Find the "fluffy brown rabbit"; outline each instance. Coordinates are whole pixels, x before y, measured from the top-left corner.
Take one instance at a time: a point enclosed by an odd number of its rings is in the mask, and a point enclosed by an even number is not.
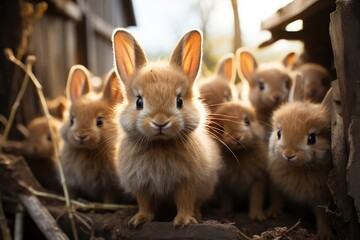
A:
[[[294,100],[282,106],[273,113],[273,130],[269,142],[269,156],[268,171],[271,181],[280,193],[273,194],[269,211],[269,215],[276,215],[281,211],[282,205],[282,197],[281,192],[296,202],[312,208],[315,214],[317,225],[317,234],[322,239],[331,239],[333,236],[330,220],[326,214],[325,209],[318,206],[324,206],[331,202],[330,195],[327,184],[327,178],[332,166],[330,130],[331,132],[330,112],[329,108],[332,100],[331,88],[328,92],[322,103],[312,103],[304,101],[300,101],[295,99],[303,99],[303,91],[302,82],[297,77],[296,81],[295,90],[291,96]]]
[[[48,121],[45,117],[37,117],[30,121],[24,130],[25,140],[21,141],[8,141],[6,145],[3,148],[4,152],[24,156],[24,157],[32,172],[42,186],[49,190],[57,192],[61,192],[61,190],[58,172],[58,163],[56,158],[53,144],[53,140],[51,136]],[[51,122],[53,129],[54,136],[59,148],[61,148],[62,142],[60,135],[60,129],[62,122],[55,118],[51,118]]]
[[[223,104],[216,110],[214,120],[216,123],[217,134],[222,142],[222,155],[225,166],[221,172],[218,189],[222,200],[221,205],[222,211],[226,211],[233,210],[234,200],[244,199],[248,198],[249,206],[249,217],[254,220],[265,221],[265,215],[263,211],[263,207],[264,201],[266,180],[267,146],[263,140],[265,133],[262,125],[257,121],[254,109],[239,102],[229,102]]]
[[[249,100],[254,107],[259,121],[265,125],[267,131],[271,131],[271,118],[272,112],[282,104],[287,101],[292,82],[291,73],[288,67],[295,59],[295,53],[292,52],[286,55],[281,62],[271,62],[258,64],[258,62],[251,52],[243,48],[239,48],[236,52],[236,64],[238,73],[241,79],[246,81],[242,81],[242,88],[245,90],[241,94],[244,101]]]
[[[324,67],[319,64],[315,63],[304,63],[295,68],[294,70],[299,72],[303,75],[304,85],[304,95],[305,99],[316,103],[320,103],[323,99],[330,88],[332,79],[330,74],[328,70]]]
[[[199,80],[200,93],[205,103],[209,108],[212,113],[223,103],[238,99],[238,95],[237,90],[235,84],[236,71],[235,64],[235,58],[234,54],[230,53],[223,56],[219,59],[215,72],[216,73],[212,75]]]
[[[120,123],[125,133],[122,137],[118,155],[118,172],[121,184],[125,190],[136,197],[139,208],[138,213],[129,220],[129,227],[135,227],[144,222],[148,222],[153,220],[157,208],[162,206],[158,202],[170,203],[174,202],[177,209],[177,214],[173,221],[173,225],[183,227],[191,223],[197,223],[201,217],[200,209],[204,201],[211,198],[218,178],[218,170],[221,166],[218,146],[206,130],[207,112],[199,97],[196,81],[202,57],[202,34],[196,30],[190,31],[183,35],[173,51],[169,61],[155,62],[148,62],[143,50],[131,33],[124,29],[114,29],[113,36],[114,59],[117,72],[125,86],[127,102],[120,116]]]
[[[115,202],[120,194],[117,181],[117,177],[115,167],[115,149],[117,144],[118,132],[118,126],[115,119],[116,109],[123,99],[120,83],[113,70],[108,74],[109,78],[105,80],[104,88],[100,94],[94,93],[89,80],[91,76],[86,68],[81,65],[76,65],[71,68],[68,79],[67,86],[67,95],[71,102],[69,114],[69,119],[65,121],[61,131],[62,136],[64,140],[64,146],[62,150],[62,161],[67,183],[70,190],[71,197],[75,198],[79,196],[94,201]]]

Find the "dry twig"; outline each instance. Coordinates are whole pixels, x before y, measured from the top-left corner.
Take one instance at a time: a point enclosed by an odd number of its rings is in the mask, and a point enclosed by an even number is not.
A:
[[[0,191],[0,224],[2,235],[2,239],[7,240],[12,240],[10,231],[8,227],[7,220],[5,216],[5,214],[3,210],[2,199],[2,195]]]
[[[63,189],[67,207],[69,212],[69,217],[73,231],[74,235],[74,239],[77,240],[78,238],[76,227],[74,221],[72,214],[72,208],[68,190],[66,184],[65,176],[62,168],[60,152],[58,144],[55,140],[55,137],[54,129],[52,125],[53,124],[52,120],[52,116],[50,115],[42,89],[41,85],[32,71],[32,64],[27,64],[26,66],[18,59],[14,55],[11,49],[7,48],[5,51],[5,55],[7,56],[8,60],[12,62],[21,68],[29,77],[35,86],[44,112],[46,117],[48,121],[51,139],[54,139],[52,142],[54,150],[56,160],[60,176],[61,182]],[[28,55],[26,62],[29,63],[34,63],[36,60],[36,56]]]

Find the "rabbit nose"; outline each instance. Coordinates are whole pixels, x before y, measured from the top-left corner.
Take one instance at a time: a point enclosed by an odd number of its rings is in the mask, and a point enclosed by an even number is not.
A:
[[[279,102],[281,101],[281,96],[273,96],[273,101],[278,103]]]
[[[295,160],[296,159],[296,155],[295,154],[291,154],[293,155],[283,153],[282,155],[285,160],[290,161]]]
[[[161,129],[166,127],[169,123],[169,121],[168,121],[164,123],[151,122],[155,125],[155,126],[161,130]]]
[[[239,143],[243,140],[243,136],[238,136],[233,139],[238,143]]]
[[[75,136],[75,139],[80,142],[83,142],[88,139],[88,135],[84,134],[83,135],[79,135]]]

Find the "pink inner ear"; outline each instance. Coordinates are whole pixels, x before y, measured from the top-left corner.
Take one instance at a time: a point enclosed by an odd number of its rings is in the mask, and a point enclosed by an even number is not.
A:
[[[196,75],[197,75],[200,63],[201,53],[201,44],[201,39],[199,39],[201,36],[197,34],[192,34],[184,45],[183,47],[182,58],[182,66],[183,70],[191,79],[195,79]]]
[[[254,73],[256,66],[256,64],[254,58],[248,53],[244,53],[246,52],[242,53],[241,52],[240,59],[241,69],[242,73],[246,79],[249,79],[252,74]]]
[[[225,62],[224,67],[223,74],[227,79],[232,80],[233,76],[233,63],[232,59],[229,59]]]
[[[88,85],[87,81],[87,77],[83,71],[79,69],[76,69],[73,74],[71,81],[70,91],[70,95],[72,99],[80,97],[83,94],[87,93],[89,90],[87,85]]]

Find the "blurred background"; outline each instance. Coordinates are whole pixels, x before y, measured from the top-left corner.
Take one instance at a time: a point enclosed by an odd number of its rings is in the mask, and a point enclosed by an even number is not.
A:
[[[24,62],[28,55],[33,54],[37,59],[33,67],[34,72],[42,85],[46,98],[51,99],[64,94],[68,73],[73,64],[83,64],[96,76],[103,77],[113,66],[111,35],[114,28],[123,27],[131,31],[144,49],[149,59],[167,58],[181,36],[190,29],[197,28],[202,30],[204,35],[204,50],[203,61],[209,72],[213,71],[216,63],[223,54],[234,53],[240,47],[246,47],[254,53],[259,62],[274,61],[279,60],[289,52],[294,50],[304,61],[320,63],[333,72],[333,59],[329,31],[329,13],[335,9],[335,2],[330,0],[196,0],[42,0],[3,0],[0,4],[0,49],[10,48],[18,59]],[[12,63],[2,54],[0,58],[0,114],[7,117],[23,82],[24,72]],[[16,121],[26,124],[34,117],[42,114],[35,87],[31,83],[27,89],[16,116]]]

